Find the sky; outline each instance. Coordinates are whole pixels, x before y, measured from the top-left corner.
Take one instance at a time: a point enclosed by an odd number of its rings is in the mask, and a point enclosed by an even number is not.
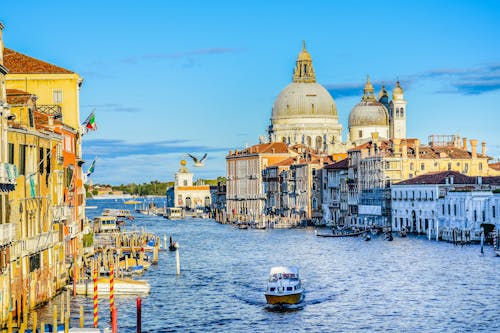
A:
[[[378,91],[383,83],[390,90],[399,79],[407,101],[407,136],[426,142],[430,134],[457,134],[487,142],[487,155],[500,158],[499,104],[500,99],[500,1],[246,1],[44,1],[0,1],[0,20],[5,24],[4,39],[6,47],[74,71],[85,79],[80,93],[80,116],[82,120],[95,109],[98,130],[83,137],[84,160],[90,161],[97,157],[95,172],[92,176],[93,183],[119,184],[172,180],[182,158],[189,160],[188,153],[198,156],[208,153],[204,168],[194,168],[188,163],[196,178],[212,178],[225,175],[225,157],[229,151],[258,143],[259,136],[266,134],[274,100],[291,79],[295,61],[304,40],[311,55],[318,82],[327,88],[335,100],[346,141],[348,113],[360,100],[367,74]]]

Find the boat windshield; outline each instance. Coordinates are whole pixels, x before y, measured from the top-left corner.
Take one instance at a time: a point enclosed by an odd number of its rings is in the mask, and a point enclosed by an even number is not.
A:
[[[278,280],[281,279],[298,279],[298,277],[296,274],[292,273],[277,273],[271,275],[269,281],[273,282]]]

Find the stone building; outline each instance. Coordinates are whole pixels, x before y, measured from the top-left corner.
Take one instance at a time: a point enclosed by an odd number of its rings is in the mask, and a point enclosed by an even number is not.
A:
[[[175,179],[174,186],[167,190],[167,203],[168,207],[181,207],[189,210],[202,207],[207,208],[212,205],[212,199],[209,185],[199,185],[193,184],[193,173],[189,172],[184,159],[180,163],[181,167],[175,175]]]
[[[474,177],[468,176],[456,171],[443,171],[441,172],[433,172],[426,174],[391,185],[392,229],[396,231],[404,230],[415,233],[426,234],[431,238],[440,237],[450,241],[452,230],[471,231],[471,240],[479,240],[481,224],[490,224],[491,228],[500,227],[500,221],[497,213],[499,207],[497,203],[500,197],[494,193],[500,186],[500,176]]]

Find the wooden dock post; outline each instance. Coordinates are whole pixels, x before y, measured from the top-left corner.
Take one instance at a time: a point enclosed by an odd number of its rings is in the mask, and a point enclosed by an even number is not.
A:
[[[69,312],[68,312],[65,317],[64,326],[64,331],[65,333],[69,333],[69,318],[70,320]]]
[[[177,243],[176,246],[176,271],[177,275],[180,275],[180,264],[179,243]]]
[[[12,328],[13,322],[12,313],[13,312],[9,311],[8,316],[7,331],[8,333],[12,333]]]
[[[84,326],[84,312],[83,305],[80,305],[80,328],[83,328]]]
[[[137,297],[136,302],[136,308],[137,314],[136,323],[137,333],[141,333],[142,329],[142,311],[141,298],[139,297]]]
[[[70,315],[70,290],[68,289],[66,293],[66,311],[69,317]],[[75,291],[76,293],[76,288]]]
[[[485,239],[484,234],[484,227],[481,227],[481,241],[480,239],[481,245],[481,254],[484,254],[484,237]]]
[[[37,330],[37,313],[35,310],[32,314],[32,322],[33,332],[36,332]]]
[[[57,305],[54,305],[53,308],[53,332],[57,332],[58,321],[57,310]]]
[[[60,323],[63,324],[64,324],[64,316],[65,312],[64,305],[64,293],[61,293],[60,296]]]
[[[164,249],[165,249],[169,248],[167,246],[167,237],[165,233],[164,236]]]

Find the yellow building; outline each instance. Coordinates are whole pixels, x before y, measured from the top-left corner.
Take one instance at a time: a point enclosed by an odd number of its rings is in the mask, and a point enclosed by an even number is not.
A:
[[[38,98],[37,103],[39,107],[47,105],[54,106],[59,106],[62,113],[62,119],[63,123],[75,129],[79,129],[80,125],[79,98],[79,92],[83,79],[77,74],[71,71],[23,54],[5,47],[4,54],[4,62],[9,71],[6,77],[6,83],[7,89],[17,89],[29,92],[35,94]]]
[[[31,308],[55,295],[56,291],[66,284],[67,278],[65,263],[63,228],[61,224],[54,224],[54,216],[57,212],[57,202],[62,196],[62,159],[59,153],[64,137],[50,130],[48,119],[53,117],[37,110],[35,95],[19,90],[7,89],[7,101],[14,117],[9,121],[8,138],[8,161],[16,165],[18,174],[16,189],[8,194],[9,220],[15,224],[15,234],[10,251],[11,285],[11,301],[10,308],[19,315],[25,307]]]

